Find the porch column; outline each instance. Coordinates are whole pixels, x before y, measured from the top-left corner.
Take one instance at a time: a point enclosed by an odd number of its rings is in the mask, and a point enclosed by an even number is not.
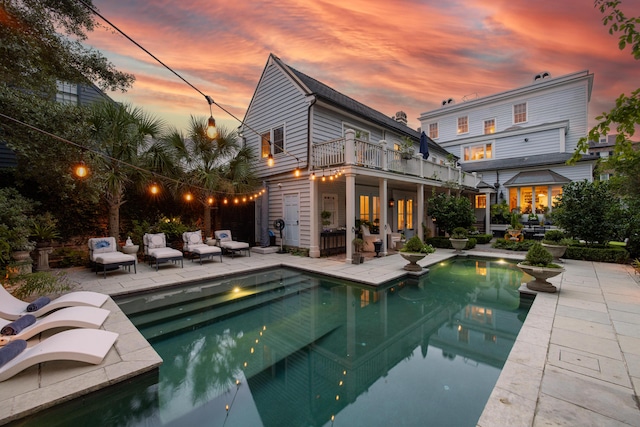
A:
[[[312,258],[320,258],[319,239],[320,239],[318,223],[318,214],[319,208],[318,204],[317,189],[318,185],[317,180],[312,178],[310,174],[309,179],[310,217],[310,239],[309,256]]]
[[[488,189],[485,189],[481,190],[483,194],[485,194],[486,199],[485,210],[485,233],[488,234],[492,234],[492,231],[490,225],[491,225],[490,200],[491,191]],[[496,202],[498,202],[498,192],[496,192]]]
[[[352,129],[347,129],[345,132],[345,165],[355,165],[355,131]]]
[[[387,221],[387,197],[388,193],[387,188],[387,178],[379,178],[379,188],[380,210],[380,222],[379,233],[383,243],[382,250],[382,255],[385,256],[387,255],[387,234],[391,231],[386,229]]]
[[[417,184],[417,209],[418,207],[417,216],[418,220],[417,229],[418,235],[422,241],[424,238],[424,229],[423,225],[424,217],[424,184]]]
[[[382,159],[381,166],[384,171],[388,170],[388,157],[387,152],[388,150],[387,145],[387,141],[385,140],[380,140],[380,144],[382,148]]]
[[[269,187],[267,181],[263,181],[262,186],[266,190],[264,195],[260,199],[260,245],[263,247],[267,247],[270,245],[269,230],[269,202],[270,194]]]
[[[356,201],[355,182],[356,173],[352,172],[345,173],[346,181],[346,243],[346,258],[345,262],[348,264],[352,264],[353,249],[352,240],[356,237],[355,222],[355,205]]]

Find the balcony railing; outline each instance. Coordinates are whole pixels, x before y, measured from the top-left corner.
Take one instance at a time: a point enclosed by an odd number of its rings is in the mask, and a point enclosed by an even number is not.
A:
[[[314,169],[329,168],[342,165],[352,165],[387,171],[410,176],[414,176],[437,181],[451,183],[471,187],[476,187],[482,177],[475,174],[468,174],[450,165],[442,165],[423,159],[421,154],[413,155],[387,148],[385,141],[374,143],[355,139],[352,133],[347,131],[347,137],[315,144],[313,146],[312,156]]]

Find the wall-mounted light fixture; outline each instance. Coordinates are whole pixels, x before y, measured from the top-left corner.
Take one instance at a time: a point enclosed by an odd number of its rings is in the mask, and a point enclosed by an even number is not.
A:
[[[502,190],[501,190],[499,195],[499,199],[501,200],[504,200],[504,194]]]
[[[392,198],[390,198],[388,202],[388,206],[391,208],[393,208],[395,204],[395,200]]]
[[[529,142],[529,138],[524,138],[524,142]]]

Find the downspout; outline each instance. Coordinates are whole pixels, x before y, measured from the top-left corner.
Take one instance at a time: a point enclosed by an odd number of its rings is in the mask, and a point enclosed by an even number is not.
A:
[[[308,110],[308,117],[307,121],[308,125],[308,142],[307,159],[307,163],[306,168],[307,166],[308,171],[311,171],[311,161],[312,145],[313,147],[312,140],[312,131],[313,127],[312,120],[312,116],[311,112],[312,108],[317,101],[316,95],[311,94],[308,96],[312,97],[312,101],[309,103]]]

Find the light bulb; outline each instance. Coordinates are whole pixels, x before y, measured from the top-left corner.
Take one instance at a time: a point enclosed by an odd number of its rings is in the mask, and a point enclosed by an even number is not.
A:
[[[207,137],[210,139],[214,139],[216,138],[218,134],[216,126],[215,119],[211,115],[209,119],[208,118],[208,123],[206,131]]]

